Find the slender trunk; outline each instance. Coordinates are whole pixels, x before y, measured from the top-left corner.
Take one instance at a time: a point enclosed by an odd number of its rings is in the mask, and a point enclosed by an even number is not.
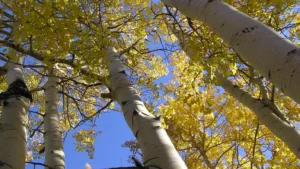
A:
[[[187,168],[185,164],[179,155],[168,136],[166,132],[162,127],[159,118],[149,113],[140,98],[133,86],[128,79],[123,66],[119,59],[118,54],[113,50],[108,51],[109,59],[109,74],[110,72],[109,80],[111,91],[113,97],[121,106],[124,113],[125,118],[130,128],[136,137],[141,148],[143,153],[144,166],[149,166],[149,168],[174,169],[185,169]]]
[[[246,92],[241,89],[237,86],[233,85],[229,80],[225,79],[223,80],[222,81],[222,86],[228,93],[239,101],[244,105],[254,112],[259,119],[269,130],[286,144],[292,152],[296,155],[299,160],[300,156],[300,132],[293,126],[281,119],[276,113],[272,107],[266,104],[262,100],[253,98],[253,97]]]
[[[25,169],[26,145],[26,137],[28,121],[28,111],[31,99],[32,99],[24,81],[22,67],[16,64],[10,63],[8,65],[7,78],[7,82],[9,87],[6,92],[1,93],[0,97],[3,105],[3,108],[0,121],[0,169]]]
[[[246,92],[235,86],[228,79],[218,78],[223,88],[236,99],[244,105],[254,112],[261,122],[275,135],[284,142],[295,155],[300,159],[300,134],[298,130],[288,122],[281,112],[280,112],[276,106],[266,100],[255,99]],[[171,32],[176,36],[183,51],[189,56],[193,55],[196,52],[192,49],[191,49],[184,45],[183,40],[183,35],[181,31],[177,30],[171,25],[166,22],[166,23]]]
[[[279,89],[298,103],[300,103],[300,69],[298,69],[300,62],[300,48],[270,28],[254,19],[247,16],[221,1],[217,0],[161,0],[166,4],[175,7],[188,17],[201,21],[208,26],[218,35],[226,41],[238,53],[265,77],[269,79]]]
[[[65,169],[65,164],[63,147],[62,142],[62,137],[61,133],[59,129],[60,125],[58,118],[58,108],[57,110],[58,102],[58,90],[57,88],[58,78],[53,75],[55,74],[51,74],[48,76],[48,80],[44,87],[45,89],[45,102],[46,106],[44,118],[44,128],[45,132],[44,136],[45,144],[45,165],[46,165],[54,169]]]

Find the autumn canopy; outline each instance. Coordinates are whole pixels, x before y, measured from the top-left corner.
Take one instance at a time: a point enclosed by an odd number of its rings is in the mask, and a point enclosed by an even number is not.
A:
[[[65,163],[65,155],[71,155],[62,147],[66,138],[71,136],[76,142],[74,149],[87,152],[88,157],[93,158],[95,138],[101,139],[101,133],[98,129],[96,120],[105,112],[118,111],[123,116],[136,139],[127,141],[123,146],[131,149],[130,159],[136,168],[160,169],[245,168],[299,168],[300,150],[300,68],[300,5],[298,0],[223,0],[63,0],[0,0],[0,87],[1,91],[0,100],[2,104],[0,116],[0,169],[22,169],[26,167],[42,166],[51,169],[65,169],[69,165]],[[44,159],[43,163],[37,163],[36,159]]]

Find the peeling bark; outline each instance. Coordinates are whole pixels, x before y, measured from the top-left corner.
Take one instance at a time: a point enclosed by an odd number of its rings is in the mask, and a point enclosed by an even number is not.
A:
[[[149,113],[140,98],[133,86],[128,79],[123,66],[119,58],[117,53],[113,50],[109,50],[108,54],[109,56],[109,74],[110,72],[109,81],[111,90],[113,98],[120,104],[124,113],[125,118],[128,125],[136,137],[141,148],[143,153],[143,165],[149,167],[149,169],[185,169],[187,168],[185,164],[179,155],[157,117]]]
[[[58,78],[53,75],[55,74],[51,74],[48,76],[48,80],[44,87],[45,89],[45,102],[46,106],[44,118],[44,128],[45,132],[44,136],[45,144],[45,165],[46,165],[54,169],[65,169],[65,158],[64,160],[65,155],[63,150],[62,137],[61,133],[59,129],[60,128],[60,124],[58,118],[58,108],[57,110],[58,102],[58,90],[57,88]],[[45,167],[45,169],[48,169],[48,167]]]
[[[9,87],[2,101],[3,105],[2,116],[1,114],[0,125],[0,169],[25,169],[26,147],[26,137],[28,121],[28,111],[30,103],[30,98],[24,94],[29,93],[23,78],[23,72],[22,67],[18,65],[13,63],[8,63],[7,82]]]
[[[238,53],[246,60],[265,77],[266,77],[278,88],[288,96],[295,100],[298,103],[300,103],[300,49],[299,47],[280,35],[272,29],[252,18],[238,11],[234,8],[223,2],[218,0],[211,1],[203,0],[163,0],[161,1],[170,6],[175,7],[185,15],[190,18],[201,21],[209,27],[214,32],[228,43]]]

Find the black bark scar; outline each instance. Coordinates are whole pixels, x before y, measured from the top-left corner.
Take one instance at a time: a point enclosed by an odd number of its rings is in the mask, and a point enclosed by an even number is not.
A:
[[[140,130],[141,129],[138,129],[135,134],[134,134],[136,138],[138,138],[138,134]]]
[[[23,80],[19,79],[16,80],[10,84],[7,91],[0,93],[0,100],[6,100],[11,97],[14,96],[19,97],[17,96],[22,96],[29,99],[32,103],[33,100],[32,95],[29,91],[26,85]]]
[[[122,106],[126,105],[127,103],[127,101],[122,101]]]
[[[297,52],[297,49],[294,49],[290,51],[287,53],[287,56],[294,54]]]
[[[118,72],[124,74],[126,75],[126,74],[125,70]]]
[[[161,117],[162,116],[156,116],[155,115],[154,120],[160,121]]]

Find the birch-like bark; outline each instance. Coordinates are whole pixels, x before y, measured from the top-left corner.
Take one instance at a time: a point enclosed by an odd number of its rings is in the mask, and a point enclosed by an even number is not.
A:
[[[259,119],[269,130],[286,144],[289,148],[296,156],[299,160],[300,158],[300,133],[296,128],[280,118],[280,117],[276,115],[273,108],[269,105],[265,104],[262,100],[253,98],[251,95],[239,88],[239,87],[232,84],[230,80],[224,79],[221,86],[225,89],[225,91],[235,98],[244,105],[254,112]]]
[[[201,21],[205,24],[210,27],[212,31],[222,38],[238,53],[246,60],[265,77],[269,79],[273,84],[288,96],[295,100],[298,103],[300,103],[300,69],[298,69],[300,64],[300,49],[299,47],[280,35],[272,29],[252,18],[251,18],[225,3],[219,0],[163,0],[161,1],[170,6],[175,7],[185,15],[188,17]]]
[[[130,83],[124,69],[123,65],[120,60],[117,53],[113,50],[108,50],[109,66],[109,80],[111,92],[114,99],[121,105],[126,121],[133,133],[137,139],[143,153],[144,166],[148,166],[151,169],[185,169],[187,168],[185,164],[179,155],[172,143],[166,132],[161,125],[159,118],[155,116],[148,112],[141,99],[134,88],[133,84]]]
[[[289,122],[284,116],[282,112],[277,108],[275,104],[267,100],[267,98],[264,98],[265,100],[256,99],[254,98],[246,92],[235,86],[228,79],[218,78],[221,84],[220,85],[231,95],[237,100],[254,112],[259,119],[271,132],[284,142],[295,155],[300,159],[300,132],[293,126]],[[166,21],[165,21],[170,31],[177,37],[179,45],[182,49],[188,56],[192,56],[196,52],[194,50],[187,47],[183,42],[184,38],[183,34],[180,30],[176,30],[175,28]],[[264,89],[261,83],[259,87]]]
[[[17,95],[6,95],[3,101],[2,99],[3,108],[0,121],[0,169],[25,169],[26,147],[26,137],[28,121],[28,111],[30,103],[29,98]],[[9,87],[8,93],[13,93],[12,89],[13,90],[21,90],[17,87],[24,87],[25,83],[23,75],[23,70],[21,66],[13,63],[8,63],[7,79],[7,83]],[[4,96],[2,92],[1,96]],[[18,82],[18,84],[15,83]]]
[[[44,129],[45,135],[44,133],[45,147],[45,165],[46,165],[54,169],[65,169],[65,157],[63,149],[62,139],[62,135],[59,129],[60,128],[60,124],[58,118],[58,91],[57,87],[58,79],[53,73],[48,76],[48,80],[44,87],[45,91],[45,102],[46,106],[44,118]],[[48,169],[48,167],[45,167],[45,169]]]

